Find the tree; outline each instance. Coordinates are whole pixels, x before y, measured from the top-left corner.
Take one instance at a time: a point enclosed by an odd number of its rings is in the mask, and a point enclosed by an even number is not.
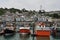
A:
[[[56,13],[48,15],[53,18],[60,18],[60,15],[59,15]]]
[[[16,11],[14,8],[10,8],[9,10],[11,13],[15,13]]]
[[[0,8],[0,15],[3,15],[5,12],[6,11],[2,8]]]
[[[27,11],[24,7],[22,10],[22,12],[28,12],[28,9]]]
[[[5,8],[5,10],[8,10],[8,8]]]
[[[58,18],[58,14],[52,14],[52,17]]]

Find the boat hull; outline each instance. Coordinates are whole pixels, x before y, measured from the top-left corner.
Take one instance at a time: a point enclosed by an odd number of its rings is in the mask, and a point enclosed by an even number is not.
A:
[[[50,37],[50,30],[36,30],[35,33],[35,35],[43,37]]]
[[[20,29],[19,32],[21,34],[26,35],[30,34],[30,30],[26,29]]]
[[[5,29],[4,32],[4,36],[9,36],[15,34],[15,31],[13,30]]]
[[[53,30],[52,35],[54,37],[60,37],[60,30]]]
[[[5,33],[0,33],[0,35],[3,35]]]

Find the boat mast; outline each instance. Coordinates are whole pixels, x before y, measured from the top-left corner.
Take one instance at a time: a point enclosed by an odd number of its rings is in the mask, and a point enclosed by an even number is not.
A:
[[[42,10],[42,5],[40,5],[40,10]]]

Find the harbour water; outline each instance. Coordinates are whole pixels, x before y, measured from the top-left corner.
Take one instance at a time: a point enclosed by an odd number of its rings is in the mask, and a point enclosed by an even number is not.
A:
[[[18,33],[14,34],[16,35],[10,36],[2,36],[4,35],[0,36],[0,40],[37,40],[36,37],[34,37],[30,35],[26,35],[22,36]],[[50,38],[47,40],[60,40],[60,39],[57,38],[53,38],[51,35]],[[47,38],[42,39],[44,38],[39,38],[39,40],[45,40]]]
[[[12,36],[3,36],[5,35],[0,36],[0,40],[37,40],[36,37],[35,37],[31,35],[26,35],[22,36],[18,33],[14,33],[16,34]],[[51,35],[50,38],[38,37],[38,40],[60,40],[60,38],[53,38]],[[20,26],[17,26],[16,31],[18,31]],[[34,28],[31,28],[31,32],[33,29]]]

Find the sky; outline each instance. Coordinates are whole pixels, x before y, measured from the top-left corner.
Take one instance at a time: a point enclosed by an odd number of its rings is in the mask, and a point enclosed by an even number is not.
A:
[[[43,9],[47,11],[51,11],[60,10],[60,0],[0,0],[0,9],[1,7],[3,8],[7,7],[5,8],[12,8],[23,9],[24,8],[28,10],[39,10],[40,8]],[[41,6],[42,4],[42,8]]]

